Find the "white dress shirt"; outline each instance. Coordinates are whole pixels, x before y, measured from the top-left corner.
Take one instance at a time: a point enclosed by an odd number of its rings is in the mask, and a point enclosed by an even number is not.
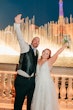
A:
[[[29,51],[29,45],[30,44],[26,43],[24,39],[20,28],[20,24],[14,23],[14,30],[16,31],[17,37],[20,47],[20,53],[25,53]],[[27,73],[20,69],[21,70],[17,70],[17,73],[20,75],[28,78],[33,76],[34,74],[33,72],[30,77]]]

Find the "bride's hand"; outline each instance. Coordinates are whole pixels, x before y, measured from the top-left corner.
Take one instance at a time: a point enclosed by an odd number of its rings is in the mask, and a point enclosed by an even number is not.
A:
[[[71,48],[70,47],[71,40],[69,36],[67,36],[63,38],[63,44],[67,45],[67,48]]]

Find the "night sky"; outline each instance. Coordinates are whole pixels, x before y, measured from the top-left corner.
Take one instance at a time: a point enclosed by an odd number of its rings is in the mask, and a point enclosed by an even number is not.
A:
[[[3,29],[9,25],[13,25],[14,21],[14,18],[16,15],[21,13],[23,16],[21,17],[25,17],[24,18],[28,16],[31,19],[33,16],[34,14],[35,18],[35,24],[39,26],[44,24],[50,21],[56,21],[58,20],[59,12],[59,6],[58,4],[59,0],[0,0],[0,29]],[[64,16],[69,18],[71,13],[73,16],[73,0],[63,0],[63,6],[64,12]]]

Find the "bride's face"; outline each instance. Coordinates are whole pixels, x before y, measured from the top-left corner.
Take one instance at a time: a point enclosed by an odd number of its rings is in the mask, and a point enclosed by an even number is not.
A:
[[[46,50],[43,50],[42,54],[42,58],[46,59],[50,58],[51,51],[48,49],[44,49]]]

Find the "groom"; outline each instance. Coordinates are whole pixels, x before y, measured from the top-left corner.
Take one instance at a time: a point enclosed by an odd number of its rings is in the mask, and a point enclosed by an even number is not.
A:
[[[20,29],[20,24],[25,20],[21,18],[22,15],[20,14],[16,16],[15,19],[14,27],[17,34],[17,38],[20,46],[21,51],[20,52],[20,56],[19,63],[18,67],[17,74],[14,85],[15,85],[15,99],[14,106],[14,110],[22,110],[23,103],[25,99],[25,96],[27,96],[27,110],[30,110],[31,102],[34,90],[35,84],[35,74],[37,62],[38,56],[38,50],[36,49],[38,46],[40,42],[40,39],[38,37],[34,37],[32,40],[31,45],[29,45],[29,44],[25,42]],[[36,56],[34,53],[33,49],[36,51]]]

